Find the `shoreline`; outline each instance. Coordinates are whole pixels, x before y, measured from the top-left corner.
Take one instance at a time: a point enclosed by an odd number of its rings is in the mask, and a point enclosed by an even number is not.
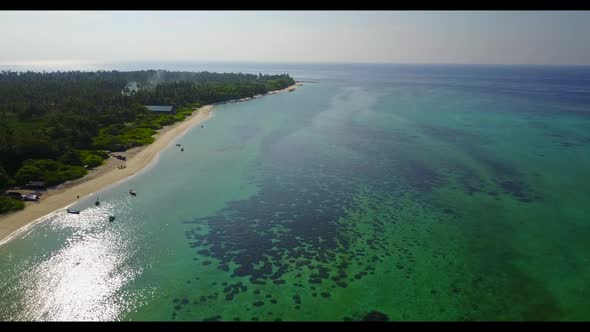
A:
[[[68,206],[83,198],[134,175],[140,172],[157,159],[159,152],[166,148],[175,139],[181,136],[194,126],[202,123],[211,118],[214,106],[234,102],[242,102],[255,99],[256,98],[245,98],[235,101],[229,101],[202,106],[183,121],[162,128],[154,135],[155,141],[148,145],[133,148],[116,154],[125,156],[128,160],[122,161],[112,157],[106,160],[104,164],[92,170],[82,178],[66,182],[44,192],[39,202],[27,202],[23,210],[7,213],[0,216],[0,245],[7,242],[22,230],[27,229],[40,219]],[[280,90],[269,91],[266,95],[289,91],[293,91],[296,87],[301,86],[301,82],[296,82],[295,84]],[[127,166],[123,169],[116,168],[123,164]]]

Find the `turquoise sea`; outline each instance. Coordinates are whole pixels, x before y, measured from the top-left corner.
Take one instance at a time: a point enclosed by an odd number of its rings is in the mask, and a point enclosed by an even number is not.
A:
[[[269,95],[248,102],[215,106],[213,118],[173,141],[151,165],[135,176],[76,202],[72,207],[83,211],[77,216],[59,210],[0,247],[0,320],[243,321],[443,320],[590,320],[590,67],[316,64],[177,63],[157,65],[162,69],[288,73],[297,80],[310,81],[291,93]],[[114,69],[138,69],[142,66],[120,65]],[[98,208],[93,204],[97,196],[104,202]],[[129,188],[137,190],[137,198],[128,194]],[[108,215],[117,216],[111,224]]]

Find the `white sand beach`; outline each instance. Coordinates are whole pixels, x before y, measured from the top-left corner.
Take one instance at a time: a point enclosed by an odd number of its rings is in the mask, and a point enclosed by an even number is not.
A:
[[[104,164],[92,170],[82,178],[64,183],[54,189],[50,189],[43,193],[39,202],[27,202],[24,210],[4,214],[0,216],[0,241],[4,240],[23,227],[42,217],[67,206],[105,187],[135,174],[148,165],[161,150],[168,146],[171,141],[193,126],[201,123],[210,118],[214,105],[207,105],[200,108],[183,121],[163,128],[154,136],[155,140],[152,144],[131,149],[117,154],[127,157],[125,162],[112,157],[107,160]],[[298,83],[280,90],[270,91],[274,93],[283,92],[294,89],[302,83]],[[121,169],[117,167],[123,164],[127,167]]]

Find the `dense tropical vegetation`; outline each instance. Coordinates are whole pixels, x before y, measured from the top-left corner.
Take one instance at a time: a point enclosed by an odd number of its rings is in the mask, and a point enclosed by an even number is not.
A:
[[[201,72],[197,73],[147,70],[128,72],[111,71],[83,72],[78,71],[45,73],[0,71],[0,190],[32,181],[42,181],[51,186],[84,176],[88,169],[101,165],[108,155],[105,151],[124,151],[130,148],[151,143],[156,130],[183,119],[192,113],[193,109],[201,105],[249,97],[286,87],[295,83],[289,75],[263,75]],[[149,111],[142,105],[176,105],[176,114],[156,114]],[[7,210],[6,206],[16,207],[4,198],[0,205],[0,213]]]

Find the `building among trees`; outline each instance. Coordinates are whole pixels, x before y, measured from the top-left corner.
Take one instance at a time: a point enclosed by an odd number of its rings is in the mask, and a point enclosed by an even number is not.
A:
[[[175,114],[176,110],[174,106],[170,105],[146,105],[145,107],[150,111],[159,113],[160,114]]]

